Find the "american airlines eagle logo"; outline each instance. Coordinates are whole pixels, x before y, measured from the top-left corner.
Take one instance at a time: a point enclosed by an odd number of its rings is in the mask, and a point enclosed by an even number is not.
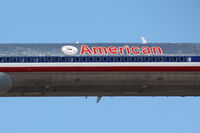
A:
[[[69,55],[73,55],[77,53],[78,51],[78,49],[76,47],[72,46],[64,46],[60,49],[66,54]]]

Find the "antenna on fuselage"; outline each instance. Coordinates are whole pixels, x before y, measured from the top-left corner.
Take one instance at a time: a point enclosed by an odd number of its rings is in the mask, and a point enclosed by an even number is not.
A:
[[[142,35],[141,40],[142,38],[142,43],[145,44],[148,42],[146,40]]]
[[[96,103],[99,103],[102,97],[103,96],[98,96],[97,99]]]

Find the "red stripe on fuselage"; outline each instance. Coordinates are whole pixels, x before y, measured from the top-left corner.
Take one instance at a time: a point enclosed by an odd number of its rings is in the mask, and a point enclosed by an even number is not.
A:
[[[192,66],[149,66],[145,67],[143,66],[139,67],[127,66],[110,66],[112,67],[107,66],[105,67],[0,67],[0,72],[98,72],[109,71],[113,72],[128,71],[200,71],[200,67]]]

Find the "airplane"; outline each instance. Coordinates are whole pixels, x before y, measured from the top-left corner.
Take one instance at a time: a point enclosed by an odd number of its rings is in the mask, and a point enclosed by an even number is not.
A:
[[[99,102],[102,96],[200,96],[200,44],[196,43],[147,43],[144,39],[144,43],[67,43],[25,44],[0,44],[0,97],[39,97],[62,96],[98,96],[97,102]]]

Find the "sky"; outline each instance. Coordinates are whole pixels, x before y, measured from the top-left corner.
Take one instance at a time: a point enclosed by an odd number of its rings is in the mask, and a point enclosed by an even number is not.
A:
[[[128,42],[130,43],[141,42],[141,36],[144,36],[148,42],[187,42],[200,43],[200,7],[200,0],[111,0],[29,0],[0,0],[0,43],[72,43],[76,42],[87,43],[101,43]],[[107,133],[123,133],[121,132],[131,133],[135,132],[139,133],[143,133],[147,132],[152,133],[175,133],[179,132],[184,133],[200,133],[200,97],[103,97],[99,104],[96,104],[96,97],[89,97],[86,99],[83,97],[58,97],[24,98],[16,97],[17,98],[8,97],[0,98],[0,129],[2,133],[41,133],[45,132],[52,133],[58,132],[63,133],[69,132],[74,133]]]

